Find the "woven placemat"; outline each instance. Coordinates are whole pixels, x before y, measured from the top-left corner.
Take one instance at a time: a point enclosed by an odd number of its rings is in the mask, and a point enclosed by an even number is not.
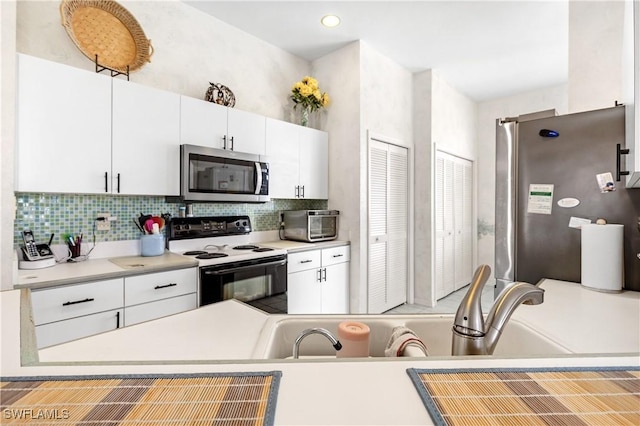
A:
[[[635,426],[640,425],[640,367],[611,367],[591,368],[489,369],[466,369],[456,370],[434,369],[407,369],[408,373],[435,425],[483,425],[592,425],[605,426],[624,425]]]
[[[279,385],[282,373],[278,371],[263,372],[150,375],[139,375],[16,377],[0,378],[0,408],[3,425],[21,424],[54,425],[132,425],[136,424],[157,425],[208,425],[217,424],[246,426],[253,425],[273,425]]]

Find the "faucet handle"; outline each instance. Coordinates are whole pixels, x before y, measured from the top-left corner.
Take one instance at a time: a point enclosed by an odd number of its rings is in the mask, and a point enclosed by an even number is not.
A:
[[[491,273],[491,268],[485,264],[481,264],[475,271],[467,292],[459,306],[454,321],[454,330],[462,334],[473,336],[483,336],[485,332],[484,327],[484,321],[481,304],[482,291]]]

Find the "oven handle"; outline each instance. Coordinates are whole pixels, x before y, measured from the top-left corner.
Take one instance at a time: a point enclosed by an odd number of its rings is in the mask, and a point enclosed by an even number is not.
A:
[[[224,269],[216,270],[203,270],[204,275],[225,275],[225,274],[237,272],[257,267],[274,266],[278,266],[285,265],[287,262],[286,258],[285,260],[273,261],[271,262],[261,263],[233,268]]]

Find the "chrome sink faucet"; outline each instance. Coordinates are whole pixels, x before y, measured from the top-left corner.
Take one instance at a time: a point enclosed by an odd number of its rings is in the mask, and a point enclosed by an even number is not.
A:
[[[342,348],[342,344],[327,330],[323,328],[312,328],[303,330],[300,334],[296,339],[293,346],[293,358],[298,360],[299,356],[299,348],[300,344],[304,338],[312,334],[320,334],[326,337],[330,341],[334,348],[338,351]]]
[[[543,303],[544,290],[534,285],[523,282],[512,283],[505,287],[495,300],[485,321],[482,312],[481,301],[482,291],[491,273],[489,265],[480,265],[475,272],[467,293],[458,307],[453,326],[452,355],[492,355],[503,330],[514,310],[522,303],[534,305]]]

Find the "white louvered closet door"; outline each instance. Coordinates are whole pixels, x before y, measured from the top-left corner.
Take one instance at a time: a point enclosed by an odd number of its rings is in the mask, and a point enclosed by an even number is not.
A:
[[[368,221],[369,237],[368,280],[368,313],[380,313],[406,302],[407,285],[408,229],[408,153],[406,148],[371,140],[369,152],[369,217]]]
[[[435,196],[435,283],[436,299],[440,299],[470,283],[472,275],[473,247],[473,162],[438,151],[436,155]]]

